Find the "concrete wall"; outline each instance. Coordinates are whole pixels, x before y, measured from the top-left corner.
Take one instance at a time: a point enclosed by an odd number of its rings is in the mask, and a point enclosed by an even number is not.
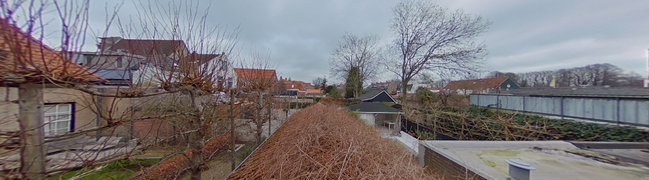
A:
[[[595,97],[547,97],[527,96],[505,95],[485,95],[475,94],[470,96],[470,100],[472,105],[527,112],[539,113],[560,116],[608,122],[649,126],[649,99],[633,98],[617,98]]]

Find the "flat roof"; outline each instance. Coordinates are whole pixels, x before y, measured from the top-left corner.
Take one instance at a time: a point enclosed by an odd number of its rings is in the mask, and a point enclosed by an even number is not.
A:
[[[614,97],[637,98],[649,98],[649,88],[607,87],[563,87],[561,88],[524,88],[504,90],[497,93],[486,93],[488,94],[515,95],[540,96],[576,96],[599,97]]]
[[[531,172],[531,179],[642,179],[649,176],[649,171],[647,166],[622,162],[618,164],[607,163],[593,159],[592,157],[607,157],[595,152],[581,149],[568,142],[562,141],[421,141],[420,143],[435,152],[487,179],[505,179],[509,177],[508,172],[509,165],[504,161],[508,159],[521,159],[536,169]]]

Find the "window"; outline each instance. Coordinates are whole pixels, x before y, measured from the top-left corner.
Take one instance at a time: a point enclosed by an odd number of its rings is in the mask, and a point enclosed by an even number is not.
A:
[[[119,57],[117,58],[115,64],[116,62],[116,68],[122,68],[122,61],[121,57]]]
[[[74,108],[72,103],[65,103],[63,104],[45,104],[44,109],[44,124],[45,122],[44,130],[46,136],[50,136],[64,134],[73,130],[73,121],[74,117],[73,116]]]

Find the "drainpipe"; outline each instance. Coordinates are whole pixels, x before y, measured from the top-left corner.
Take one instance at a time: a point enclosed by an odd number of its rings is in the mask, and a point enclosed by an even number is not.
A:
[[[523,100],[523,112],[526,112],[526,98],[525,97],[527,96],[522,96]]]

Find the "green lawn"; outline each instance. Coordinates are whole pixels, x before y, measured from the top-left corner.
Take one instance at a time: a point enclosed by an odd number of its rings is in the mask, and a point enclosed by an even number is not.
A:
[[[127,179],[135,173],[160,161],[157,159],[134,159],[132,160],[119,160],[111,163],[102,168],[102,169],[81,178],[81,180],[108,179]],[[68,179],[82,173],[90,171],[93,168],[85,168],[75,171],[71,171],[61,175],[55,176],[48,178],[51,180],[64,179]]]

